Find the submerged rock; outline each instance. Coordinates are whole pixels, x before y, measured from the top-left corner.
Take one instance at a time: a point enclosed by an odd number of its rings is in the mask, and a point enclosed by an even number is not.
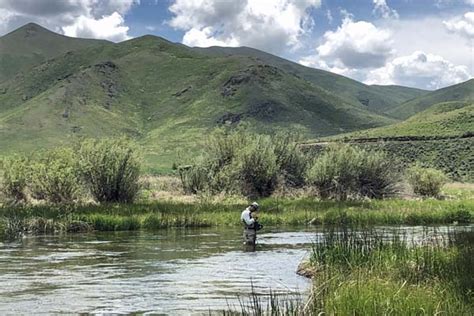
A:
[[[298,265],[296,273],[301,276],[308,278],[313,278],[316,274],[317,270],[309,261],[305,260]]]

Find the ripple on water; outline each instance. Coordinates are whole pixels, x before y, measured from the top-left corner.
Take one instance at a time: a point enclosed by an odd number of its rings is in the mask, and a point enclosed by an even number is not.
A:
[[[309,281],[295,274],[296,267],[307,254],[309,244],[323,237],[320,231],[268,231],[260,235],[258,252],[245,252],[241,243],[242,230],[225,228],[186,230],[165,230],[154,232],[101,233],[62,237],[31,238],[20,244],[0,247],[0,272],[2,279],[0,290],[0,314],[63,313],[123,313],[146,312],[174,314],[206,313],[210,309],[223,309],[230,305],[239,306],[237,295],[246,296],[252,288],[258,294],[265,295],[271,291],[276,294],[285,295],[304,292]]]

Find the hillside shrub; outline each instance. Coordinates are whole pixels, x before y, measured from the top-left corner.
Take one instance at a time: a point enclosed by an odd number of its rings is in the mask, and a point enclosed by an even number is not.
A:
[[[12,156],[6,157],[1,160],[2,177],[1,186],[1,190],[4,196],[8,199],[16,203],[21,202],[26,200],[26,195],[25,191],[27,182],[27,176],[28,160],[25,156],[14,155]]]
[[[277,186],[277,180],[279,168],[275,151],[270,138],[266,136],[259,136],[242,149],[241,149],[232,164],[230,169],[237,179],[240,186],[240,192],[244,195],[250,197],[262,197],[271,195]]]
[[[315,187],[321,198],[328,199],[345,200],[349,198],[383,198],[397,193],[397,185],[399,178],[395,167],[392,161],[382,152],[368,151],[347,145],[334,145],[328,147],[326,151],[316,158],[308,170],[306,176],[306,180],[309,185]]]
[[[303,187],[305,183],[305,174],[308,167],[309,159],[301,150],[298,145],[302,138],[299,134],[286,133],[280,132],[272,139],[276,160],[280,170],[280,175],[282,176],[285,186],[295,188]]]
[[[195,165],[191,165],[181,166],[177,167],[178,172],[183,189],[187,194],[196,194],[204,190],[208,182],[207,171],[200,163]]]
[[[51,151],[41,153],[31,160],[28,173],[28,187],[33,197],[37,199],[43,199],[52,203],[72,203],[80,197],[81,186],[77,161],[74,151],[70,148],[58,148]]]
[[[446,183],[448,179],[446,175],[442,171],[432,168],[425,168],[418,165],[414,165],[407,170],[407,178],[410,185],[412,186],[414,193],[426,197],[439,197],[441,190],[442,186]]]
[[[297,144],[297,137],[287,133],[278,133],[274,135],[262,135],[254,133],[244,127],[232,130],[218,129],[211,133],[206,142],[203,155],[185,168],[181,167],[179,173],[185,191],[189,193],[196,193],[206,191],[214,194],[222,192],[242,194],[249,197],[256,197],[269,196],[274,192],[278,185],[283,184],[289,187],[300,187],[304,185],[304,177],[306,170],[308,158],[303,154]]]
[[[129,203],[134,201],[138,194],[140,189],[139,179],[141,166],[141,156],[135,144],[123,138],[118,139],[107,139],[99,140],[91,139],[81,142],[77,149],[78,161],[82,179],[94,198],[99,202],[122,202]]]

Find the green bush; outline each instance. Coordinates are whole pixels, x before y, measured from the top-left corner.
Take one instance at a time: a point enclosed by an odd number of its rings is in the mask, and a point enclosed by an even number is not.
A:
[[[40,199],[44,199],[52,203],[71,203],[79,198],[81,186],[80,185],[79,172],[76,157],[74,151],[70,148],[58,148],[51,151],[45,152],[38,155],[31,162],[29,167],[28,186],[33,197]]]
[[[208,137],[203,156],[195,160],[191,165],[179,168],[179,173],[183,186],[188,193],[195,193],[206,191],[213,193],[225,192],[242,194],[249,197],[268,196],[272,194],[279,184],[291,187],[300,187],[304,185],[304,177],[307,166],[307,158],[297,145],[298,138],[288,133],[278,133],[274,135],[262,135],[251,132],[244,127],[233,130],[217,129]]]
[[[196,194],[202,191],[206,188],[208,181],[207,171],[200,163],[195,165],[191,165],[181,166],[177,167],[182,186],[185,192],[189,194]]]
[[[269,196],[275,189],[277,185],[277,180],[279,169],[277,163],[277,158],[270,138],[266,136],[258,136],[253,142],[249,144],[240,151],[231,165],[231,172],[235,174],[233,178],[237,179],[240,186],[240,191],[244,196],[255,197]]]
[[[363,197],[376,198],[383,198],[397,193],[397,184],[399,179],[397,171],[392,161],[382,152],[368,151],[347,145],[334,145],[328,147],[326,151],[319,156],[308,169],[306,176],[307,183],[317,189],[321,198],[328,199],[345,200],[349,198],[359,198]]]
[[[407,170],[407,178],[409,183],[412,187],[415,194],[427,197],[438,197],[440,194],[442,186],[448,181],[447,177],[442,171],[432,168],[424,168],[418,165],[414,165]]]
[[[1,189],[6,198],[16,202],[26,201],[25,187],[26,188],[27,181],[28,159],[25,157],[17,155],[12,156],[3,158],[1,162],[2,178]]]
[[[305,183],[305,174],[308,166],[309,158],[300,150],[299,143],[302,139],[300,135],[296,134],[279,132],[272,139],[277,162],[280,170],[280,175],[283,177],[284,185],[288,187],[302,187]]]
[[[98,140],[92,139],[83,141],[77,148],[78,161],[81,175],[86,186],[90,191],[93,197],[100,202],[122,202],[129,203],[134,201],[138,194],[140,189],[139,181],[141,162],[141,157],[135,145],[131,142],[123,138],[118,139],[110,139]]]

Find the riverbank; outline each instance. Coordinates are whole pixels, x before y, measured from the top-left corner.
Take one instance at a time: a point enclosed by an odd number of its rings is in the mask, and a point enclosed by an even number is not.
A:
[[[243,202],[215,202],[201,201],[183,202],[158,200],[134,204],[116,204],[51,206],[47,205],[0,207],[0,239],[14,238],[23,234],[66,233],[89,231],[115,231],[180,227],[240,226],[240,212],[247,206]],[[313,198],[268,198],[260,201],[261,207],[260,221],[266,226],[289,225],[422,225],[445,224],[462,224],[471,223],[474,218],[474,200],[470,194],[460,192],[457,197],[447,200],[407,200],[397,199],[336,202],[332,201],[323,201]]]
[[[405,315],[421,314],[426,315],[444,314],[449,315],[471,315],[474,311],[474,230],[464,232],[452,233],[444,236],[431,232],[415,241],[406,236],[394,236],[390,238],[370,231],[358,233],[345,231],[334,234],[329,232],[321,242],[313,245],[309,263],[313,272],[313,293],[308,303],[311,307],[311,314],[372,315],[384,315],[388,314]]]

